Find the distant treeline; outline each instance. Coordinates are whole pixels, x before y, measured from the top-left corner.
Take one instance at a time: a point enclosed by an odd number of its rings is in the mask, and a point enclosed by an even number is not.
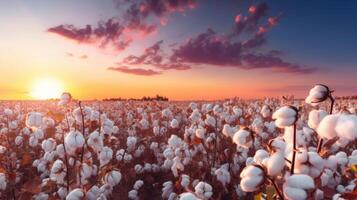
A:
[[[102,100],[104,101],[125,101],[129,100],[134,101],[166,101],[170,100],[168,98],[164,96],[157,95],[154,97],[149,97],[145,96],[139,99],[135,98],[131,98],[127,99],[123,98],[108,98]]]
[[[357,95],[353,95],[351,96],[347,96],[337,97],[337,99],[348,100],[354,99],[353,100],[357,99]]]

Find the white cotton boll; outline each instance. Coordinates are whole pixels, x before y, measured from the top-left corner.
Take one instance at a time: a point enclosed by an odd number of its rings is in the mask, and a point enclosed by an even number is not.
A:
[[[21,136],[17,136],[15,139],[15,143],[18,147],[19,146],[23,144],[23,137]],[[0,153],[1,155],[1,151],[0,149]]]
[[[267,163],[267,167],[268,175],[272,176],[276,176],[280,174],[284,168],[285,167],[285,163],[284,154],[281,152],[276,152],[268,159]]]
[[[284,128],[290,126],[292,126],[296,120],[296,118],[279,118],[275,120],[275,125],[280,128]]]
[[[0,145],[0,154],[4,154],[6,151],[6,147]]]
[[[141,122],[139,122],[141,126],[141,129],[144,130],[150,129],[149,128],[150,125],[148,121],[149,120],[143,119],[141,120],[139,121]]]
[[[144,184],[145,183],[141,180],[137,180],[134,185],[133,187],[135,190],[139,190]]]
[[[67,105],[69,102],[70,104],[70,102],[72,98],[71,94],[67,92],[64,92],[60,97],[60,102],[59,100],[58,105],[63,106]]]
[[[180,158],[176,156],[173,160],[173,165],[172,163],[171,170],[172,172],[175,177],[178,177],[178,171],[184,171],[184,165],[182,163]]]
[[[259,167],[254,165],[249,165],[243,169],[240,175],[241,179],[240,185],[243,191],[248,192],[252,192],[257,190],[260,185],[264,182],[264,174],[263,170]]]
[[[242,147],[247,148],[251,147],[253,143],[252,141],[252,137],[250,132],[244,129],[242,129],[240,130],[234,134],[233,138],[232,138],[234,143]]]
[[[57,193],[60,198],[61,199],[65,199],[66,195],[67,197],[68,192],[66,188],[64,187],[60,187],[57,191]]]
[[[126,142],[128,149],[129,152],[134,150],[137,142],[137,138],[134,136],[131,136],[127,137],[127,142]]]
[[[349,161],[348,166],[350,166],[357,165],[357,150],[354,150],[350,156],[348,157]]]
[[[228,170],[228,165],[226,164],[227,165],[223,165],[218,169],[214,171],[216,172],[214,172],[217,177],[217,180],[221,182],[224,185],[222,186],[226,186],[226,184],[229,184],[231,180],[230,172]]]
[[[29,139],[29,145],[32,147],[36,147],[38,144],[38,140],[35,136],[31,136]]]
[[[298,188],[288,187],[284,187],[284,194],[287,199],[292,200],[306,200],[307,198],[307,192],[305,190]]]
[[[116,170],[113,170],[109,172],[104,176],[103,181],[104,182],[109,185],[113,187],[117,185],[117,183],[118,185],[120,181],[122,177],[122,176],[120,172]]]
[[[266,151],[262,149],[260,149],[256,151],[254,156],[253,158],[255,163],[256,163],[260,164],[263,160],[264,159],[269,157],[269,153]]]
[[[182,187],[187,188],[189,186],[190,182],[190,177],[188,175],[182,174],[181,177],[181,182],[180,183]]]
[[[234,106],[233,109],[233,113],[237,116],[235,117],[239,117],[242,116],[243,112],[242,109],[238,108],[240,107]]]
[[[91,118],[92,110],[90,107],[85,106],[84,108],[82,107],[82,113],[81,110],[80,107],[79,107],[75,109],[74,109],[72,113],[75,119],[76,122],[77,120],[77,123],[82,123],[82,114],[83,111],[83,115],[84,121],[89,120]]]
[[[194,122],[198,122],[201,118],[201,114],[198,109],[197,109],[193,110],[193,111],[190,116],[189,119]]]
[[[164,198],[168,198],[171,193],[172,193],[173,189],[173,183],[170,181],[165,182],[163,183],[162,196]]]
[[[80,189],[78,188],[73,190],[67,195],[66,200],[80,200],[84,197],[84,193],[82,189]]]
[[[172,114],[171,110],[169,108],[165,108],[167,109],[162,110],[162,117],[169,118],[171,118]]]
[[[173,159],[175,154],[174,155],[174,151],[170,148],[166,148],[163,153],[164,157],[167,159]]]
[[[44,133],[41,129],[37,129],[34,133],[34,137],[36,137],[38,139],[43,139],[44,137]]]
[[[266,118],[271,116],[271,109],[268,107],[270,106],[264,105],[261,110],[260,112],[263,117]]]
[[[314,106],[323,101],[326,100],[329,94],[329,88],[323,85],[315,85],[309,92],[309,94],[307,98],[306,97],[305,102]]]
[[[192,110],[194,110],[198,108],[198,107],[197,103],[193,102],[192,101],[189,105],[189,108]]]
[[[7,181],[6,176],[4,173],[0,173],[0,190],[5,190],[7,185]]]
[[[249,165],[254,163],[254,158],[253,157],[249,157],[247,158],[246,159],[246,165]]]
[[[286,177],[286,184],[288,187],[304,189],[311,189],[315,188],[315,185],[313,180],[310,176],[303,174],[295,174],[291,176],[290,175],[287,179]]]
[[[331,115],[328,115],[322,119],[318,126],[317,131],[318,135],[323,138],[330,139],[331,139],[337,136],[337,134],[335,130],[335,128],[337,124],[338,118],[339,120],[339,115],[335,114]]]
[[[233,137],[234,135],[238,130],[239,129],[235,127],[231,127],[229,124],[225,124],[223,127],[222,133],[227,137]]]
[[[208,115],[206,115],[205,124],[209,126],[214,127],[216,126],[216,119],[210,115],[206,114]]]
[[[316,189],[315,196],[315,200],[323,200],[324,198],[324,192],[322,190],[318,189]]]
[[[101,167],[109,163],[111,160],[113,156],[113,151],[109,146],[108,148],[107,146],[103,148],[99,155],[100,165]]]
[[[11,109],[5,108],[4,110],[4,114],[7,116],[12,116],[13,115],[13,111]]]
[[[56,141],[52,138],[51,138],[44,140],[42,143],[42,148],[45,152],[49,152],[54,150],[56,147]]]
[[[200,127],[196,129],[195,134],[197,138],[204,139],[205,137],[206,132],[204,128],[202,127]]]
[[[90,200],[97,200],[100,194],[100,190],[98,186],[94,185],[94,186],[90,188],[86,194],[87,199]]]
[[[176,135],[171,135],[169,139],[168,140],[168,145],[174,149],[179,148],[183,143],[182,139],[180,138]]]
[[[71,131],[66,135],[64,143],[65,143],[66,148],[68,147],[74,149],[80,148],[84,145],[85,141],[83,135],[78,131]]]
[[[138,164],[134,166],[134,169],[137,174],[140,174],[144,172],[142,171],[144,171],[142,166],[139,164]]]
[[[351,141],[355,140],[357,137],[357,116],[355,115],[340,115],[337,122],[336,129],[337,135],[341,138],[345,138]]]
[[[30,128],[36,129],[41,127],[42,125],[43,119],[43,115],[41,113],[35,112],[31,112],[27,114],[26,119],[26,126]]]
[[[274,112],[272,117],[273,119],[286,118],[296,118],[297,112],[296,114],[296,110],[289,106],[284,106],[280,108]]]
[[[133,199],[134,200],[138,199],[138,191],[136,190],[131,190],[130,192],[129,190],[128,197],[129,199]]]
[[[316,130],[318,126],[322,119],[328,115],[328,113],[326,111],[322,110],[314,110],[310,111],[308,119],[308,126],[311,128]]]
[[[63,169],[64,171],[65,166],[63,162],[63,161],[58,159],[58,160],[55,161],[52,166],[51,171],[52,174],[55,174],[60,173]]]
[[[337,163],[342,166],[345,166],[348,162],[348,158],[346,153],[341,151],[339,152],[335,155],[337,159]]]
[[[285,152],[287,144],[286,143],[286,142],[281,139],[277,138],[272,140],[271,139],[270,146],[270,147],[276,151]]]
[[[175,128],[174,129],[179,127],[179,121],[178,120],[174,118],[173,120],[172,118],[172,121],[170,123],[171,128]]]
[[[111,136],[113,132],[114,122],[108,119],[106,119],[102,122],[101,131],[104,135],[106,135]]]
[[[193,194],[189,192],[184,192],[186,193],[183,193],[179,195],[179,199],[177,200],[201,200],[198,198]]]
[[[209,199],[212,195],[213,194],[212,189],[213,189],[211,185],[205,182],[202,182],[202,181],[198,183],[195,187],[195,192],[197,195],[198,196],[205,199]]]
[[[88,146],[92,148],[94,151],[98,153],[99,152],[102,150],[104,144],[103,143],[103,139],[99,132],[97,131],[95,131],[91,133],[88,138],[87,142]]]
[[[39,193],[35,195],[34,195],[32,199],[35,200],[48,200],[49,199],[49,195],[43,192],[41,192]]]

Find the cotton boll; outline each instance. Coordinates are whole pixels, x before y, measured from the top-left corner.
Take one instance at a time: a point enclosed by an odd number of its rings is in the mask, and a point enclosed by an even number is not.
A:
[[[23,137],[21,136],[17,136],[15,139],[15,143],[18,147],[19,146],[23,144]],[[0,149],[0,153],[1,155],[1,151]]]
[[[284,154],[281,152],[276,152],[268,159],[267,164],[267,169],[268,175],[272,176],[276,176],[280,174],[284,168],[285,166],[285,161]]]
[[[242,147],[247,148],[251,147],[253,143],[251,134],[248,130],[242,129],[240,130],[234,134],[233,138],[232,138],[234,143]]]
[[[42,148],[45,152],[49,152],[54,150],[56,147],[56,142],[53,138],[49,138],[49,139],[43,141],[42,144]]]
[[[138,199],[138,191],[136,190],[131,190],[130,192],[129,190],[128,197],[128,198],[134,200]]]
[[[113,150],[109,147],[104,147],[100,153],[99,156],[100,163],[101,167],[109,163],[111,160],[113,156]]]
[[[189,192],[185,192],[185,193],[180,194],[178,200],[201,200],[198,198],[193,194]]]
[[[180,183],[182,187],[187,188],[189,186],[190,182],[190,177],[188,175],[182,174],[181,177],[181,182]]]
[[[90,200],[97,200],[100,194],[100,190],[98,186],[94,185],[94,186],[90,188],[86,194],[87,199]]]
[[[313,180],[310,176],[303,174],[295,174],[291,176],[290,175],[287,179],[286,177],[286,185],[289,187],[305,189],[311,189],[315,188],[315,185]]]
[[[233,137],[234,135],[238,130],[236,127],[232,127],[228,124],[225,124],[223,127],[222,133],[227,137]]]
[[[83,135],[78,131],[71,131],[66,135],[65,140],[64,142],[66,147],[72,148],[75,149],[80,148],[84,145],[85,141]]]
[[[265,105],[264,105],[261,110],[260,112],[263,117],[266,118],[271,116],[271,110],[269,106]]]
[[[31,112],[27,114],[26,119],[26,126],[33,129],[37,129],[41,127],[42,125],[43,119],[43,115],[41,113],[35,112]]]
[[[173,160],[173,165],[172,163],[171,170],[172,172],[175,177],[178,177],[178,171],[184,171],[184,165],[182,163],[180,158],[176,156]]]
[[[212,189],[213,189],[211,185],[205,182],[199,182],[195,187],[195,192],[197,195],[198,196],[204,199],[209,199],[212,195],[213,194]]]
[[[309,93],[308,97],[305,100],[305,102],[314,106],[321,102],[326,100],[330,94],[330,91],[328,87],[324,85],[318,84],[319,85],[315,85],[309,92]]]
[[[328,113],[326,111],[322,110],[313,110],[311,111],[310,111],[308,119],[308,123],[309,127],[316,130],[317,129],[319,124],[324,117],[328,115]]]
[[[80,200],[84,197],[84,193],[82,189],[80,189],[78,188],[73,190],[67,195],[66,200]]]
[[[298,188],[288,187],[284,187],[284,192],[285,198],[286,198],[290,200],[306,200],[307,198],[307,192],[305,190]]]
[[[337,124],[338,118],[339,120],[339,115],[335,114],[331,115],[328,115],[322,119],[318,126],[317,131],[320,137],[328,139],[331,139],[337,136],[337,131],[336,133],[335,128]]]
[[[122,176],[120,172],[116,170],[113,170],[109,172],[103,177],[103,182],[104,182],[109,185],[113,187],[117,185],[117,183],[118,185],[120,181],[122,177]]]
[[[84,108],[82,107],[82,113],[80,108],[80,107],[77,108],[73,110],[72,115],[73,113],[74,118],[77,123],[82,123],[82,114],[83,112],[83,115],[84,121],[89,120],[91,118],[92,110],[90,107],[85,106]]]
[[[128,137],[127,138],[127,142],[126,142],[128,149],[129,152],[133,151],[135,148],[137,142],[137,138],[134,136],[130,136]]]
[[[257,190],[261,185],[264,181],[264,173],[263,169],[259,166],[255,165],[247,165],[242,171],[240,175],[241,179],[240,185],[243,191],[248,192],[253,192]]]
[[[0,173],[0,190],[5,190],[7,185],[7,181],[6,176],[4,173]]]
[[[205,124],[209,126],[214,127],[216,126],[216,119],[210,115],[206,114],[208,115],[206,115]]]
[[[91,133],[88,138],[87,142],[88,146],[92,148],[96,153],[97,151],[97,153],[101,151],[103,147],[103,139],[99,132],[97,131],[95,131]]]
[[[171,120],[170,124],[171,128],[174,128],[175,129],[179,127],[179,121],[178,120],[174,118],[174,119]]]
[[[172,148],[175,149],[180,147],[183,143],[182,139],[180,138],[176,135],[171,135],[168,141],[168,145]]]
[[[114,122],[108,119],[104,119],[106,120],[103,120],[101,127],[101,132],[105,135],[111,136],[113,132]]]
[[[4,114],[7,116],[12,116],[13,115],[13,111],[11,109],[5,108],[4,110]]]
[[[294,175],[287,177],[284,186],[284,194],[287,199],[298,200],[303,200],[307,199],[307,190],[315,188],[315,185],[313,180],[310,176],[303,174],[294,174]]]
[[[71,94],[67,92],[64,92],[60,97],[60,102],[59,100],[58,105],[63,106],[67,105],[69,102],[70,104],[70,102],[72,98]]]
[[[162,196],[164,198],[168,198],[171,193],[172,193],[173,189],[173,183],[170,181],[165,182],[163,183]]]
[[[226,186],[226,184],[229,184],[231,180],[230,172],[228,170],[228,165],[226,164],[227,165],[223,165],[218,169],[214,171],[216,172],[214,172],[217,178],[217,180],[221,182],[223,186]]]
[[[254,157],[254,159],[253,157],[255,163],[260,164],[263,160],[264,159],[269,157],[269,153],[266,151],[262,149],[260,149],[256,151]]]
[[[195,134],[197,138],[204,139],[205,137],[206,132],[204,128],[202,127],[198,127],[200,128],[196,129]]]
[[[355,115],[341,115],[338,119],[336,126],[336,130],[337,134],[340,138],[345,138],[351,141],[355,140],[357,137],[357,116]]]

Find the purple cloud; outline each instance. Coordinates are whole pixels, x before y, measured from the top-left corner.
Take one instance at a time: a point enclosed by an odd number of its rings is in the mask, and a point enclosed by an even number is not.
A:
[[[116,49],[117,51],[121,51],[125,49],[129,45],[131,41],[123,39],[122,35],[125,27],[119,23],[120,22],[113,17],[105,22],[99,22],[97,26],[95,27],[88,25],[84,28],[78,28],[72,25],[61,25],[53,27],[48,29],[48,32],[56,34],[79,43],[96,44],[101,48],[104,48],[110,45]]]
[[[120,66],[118,67],[109,67],[108,70],[116,71],[124,73],[137,75],[146,76],[151,76],[161,74],[161,72],[152,70],[150,69],[134,68],[130,68],[126,66]]]

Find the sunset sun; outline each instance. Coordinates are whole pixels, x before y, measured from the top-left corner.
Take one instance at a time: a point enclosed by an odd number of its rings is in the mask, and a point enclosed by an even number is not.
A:
[[[34,83],[32,88],[30,94],[32,98],[42,100],[54,98],[58,98],[61,94],[63,90],[63,85],[58,80],[49,78],[47,79],[42,79],[38,80]]]

